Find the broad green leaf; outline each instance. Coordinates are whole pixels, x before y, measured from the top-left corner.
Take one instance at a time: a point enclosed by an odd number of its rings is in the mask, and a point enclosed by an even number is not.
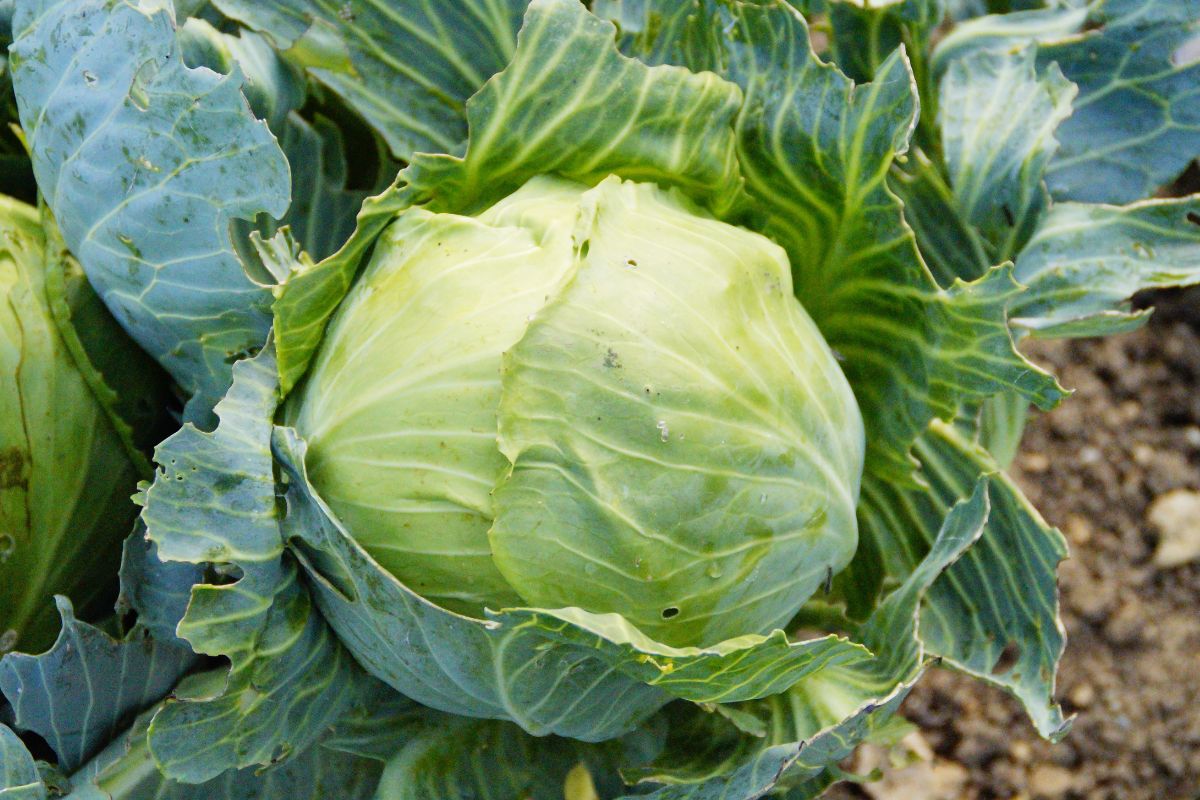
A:
[[[214,0],[214,4],[225,14],[268,36],[285,56],[341,97],[384,138],[396,158],[407,161],[416,152],[451,152],[466,137],[464,102],[511,59],[516,31],[528,0],[456,0],[450,3],[427,0],[372,0],[350,3],[339,0]]]
[[[341,800],[369,800],[374,797],[383,764],[377,760],[315,746],[281,764],[265,769],[252,768],[227,772],[203,783],[191,784],[174,782],[160,772],[148,746],[147,727],[153,715],[152,711],[140,716],[131,728],[113,741],[108,747],[71,776],[71,800],[277,800],[324,800],[335,797]]]
[[[1059,129],[1061,147],[1049,169],[1048,182],[1055,199],[1125,204],[1146,197],[1174,179],[1200,152],[1200,61],[1178,63],[1176,53],[1187,41],[1200,33],[1200,6],[1192,0],[1107,0],[1102,9],[1101,26],[1076,38],[1042,45],[1039,49],[1039,64],[1057,63],[1065,76],[1080,86],[1074,113]]]
[[[135,715],[169,693],[179,677],[197,661],[195,655],[183,646],[154,641],[140,628],[124,640],[115,640],[101,630],[77,620],[69,601],[59,596],[56,604],[63,624],[54,648],[38,656],[10,652],[0,662],[0,690],[14,708],[16,728],[38,733],[57,755],[59,769],[68,772],[75,770],[133,721]]]
[[[940,43],[933,61],[938,72],[968,52],[981,49],[1004,51],[1035,43],[1041,68],[1053,63],[1080,88],[1073,113],[1057,131],[1061,146],[1050,165],[1046,181],[1055,199],[1091,202],[1125,203],[1144,198],[1175,178],[1200,152],[1200,116],[1196,113],[1200,65],[1183,55],[1183,45],[1200,31],[1200,11],[1191,0],[1107,0],[1093,10],[1081,3],[1061,3],[1049,8],[982,17],[960,25]],[[1090,10],[1096,11],[1093,24],[1082,30]]]
[[[137,613],[137,623],[148,630],[158,641],[176,641],[182,645],[187,646],[176,634],[177,626],[185,614],[193,585],[203,582],[204,569],[202,565],[180,562],[166,562],[158,558],[156,545],[145,537],[145,526],[139,522],[134,532],[125,541],[120,569],[121,594],[118,599],[118,613],[133,611]]]
[[[35,761],[16,734],[5,725],[0,724],[0,799],[5,800],[45,800],[47,793]]]
[[[864,647],[834,635],[793,642],[779,629],[766,636],[747,635],[704,648],[671,648],[653,640],[632,626],[619,614],[590,614],[574,607],[548,612],[533,610],[515,610],[489,615],[512,626],[528,623],[549,639],[594,649],[599,657],[647,685],[657,686],[678,697],[701,703],[730,703],[772,695],[815,673],[869,660],[872,654]]]
[[[189,67],[206,67],[222,75],[230,75],[239,69],[243,75],[242,92],[257,116],[267,122],[276,131],[289,113],[301,107],[305,101],[305,84],[302,76],[278,57],[265,38],[249,31],[239,31],[237,35],[223,33],[203,19],[190,18],[182,24],[177,33],[182,56]]]
[[[977,229],[989,246],[990,263],[999,263],[1014,257],[1028,240],[1050,200],[1043,182],[1046,168],[1058,146],[1053,132],[1070,113],[1075,88],[1052,63],[1040,78],[1035,71],[1035,53],[1031,47],[1015,53],[980,51],[952,62],[941,79],[939,120],[948,174],[957,212]]]
[[[1130,311],[1128,300],[1136,292],[1144,289],[1200,283],[1200,198],[1149,200],[1122,207],[1060,203],[1050,210],[1017,260],[1015,277],[1028,287],[1013,306],[1014,323],[1043,338],[1105,335],[1135,328],[1145,321],[1147,312]]]
[[[944,573],[929,592],[922,606],[920,636],[926,648],[946,663],[1008,690],[1021,700],[1040,733],[1053,739],[1065,734],[1067,724],[1053,701],[1054,677],[1064,640],[1058,609],[1055,569],[1067,552],[1062,535],[1045,523],[1007,477],[992,476],[988,491],[992,509],[980,542]],[[886,575],[906,575],[933,545],[929,534],[952,506],[971,491],[981,476],[998,472],[995,463],[983,449],[964,441],[952,426],[936,422],[915,446],[926,488],[909,488],[870,479],[865,484],[861,517],[865,541],[872,541]],[[1015,663],[1002,672],[994,672],[1006,647],[1016,652]]]
[[[128,500],[147,465],[122,414],[142,400],[154,399],[155,376],[103,312],[73,266],[54,249],[36,209],[14,200],[0,197],[0,394],[0,654],[17,647],[27,650],[45,649],[53,642],[58,622],[51,597],[66,593],[86,616],[106,614],[116,590],[112,578],[119,562],[120,542],[131,529],[137,510]],[[147,394],[125,387],[115,393],[98,367],[117,372],[113,378],[145,382]],[[151,430],[158,409],[134,417]],[[112,335],[103,348],[94,337]],[[98,365],[88,359],[98,353]]]
[[[791,260],[796,294],[842,362],[867,424],[868,471],[902,481],[911,469],[907,448],[933,417],[952,419],[959,402],[1012,388],[1041,406],[1052,407],[1063,395],[1055,380],[1016,353],[1007,331],[1005,306],[1018,289],[1006,272],[993,271],[976,282],[940,290],[920,256],[898,200],[885,182],[894,157],[905,150],[918,113],[913,78],[902,50],[881,64],[872,83],[857,87],[834,67],[821,63],[812,52],[803,18],[775,3],[726,5],[699,0],[709,12],[686,24],[663,28],[683,38],[653,46],[650,55],[696,69],[715,68],[742,87],[745,99],[737,120],[738,154],[751,204],[730,220],[764,233],[785,247]],[[632,29],[629,19],[648,19],[664,7],[659,0],[641,0],[624,14],[622,46],[643,56],[650,24]]]
[[[981,10],[982,16],[961,22],[946,34],[939,42],[931,58],[932,69],[939,77],[956,60],[980,50],[1010,51],[1014,49],[1019,51],[1031,43],[1041,43],[1057,41],[1078,34],[1088,17],[1088,9],[1082,4],[1056,3],[1047,7],[996,14],[996,10]]]
[[[550,173],[591,184],[613,173],[629,179],[675,186],[718,214],[733,203],[740,184],[730,126],[742,96],[736,87],[710,73],[694,73],[673,66],[648,67],[639,61],[621,56],[613,46],[614,26],[588,13],[577,0],[534,0],[529,5],[512,62],[471,98],[466,108],[470,134],[464,152],[458,155],[417,154],[403,174],[414,203],[426,204],[431,210],[474,213],[516,190],[534,175]]]
[[[349,145],[343,130],[325,114],[339,112],[348,129],[354,126],[346,109],[326,103],[321,110],[302,117],[298,110],[306,104],[305,80],[299,68],[289,65],[272,48],[265,37],[243,30],[236,36],[219,31],[202,19],[190,19],[178,32],[184,59],[191,66],[205,66],[226,76],[240,70],[244,77],[242,90],[257,115],[269,123],[289,164],[291,174],[292,202],[286,214],[276,221],[264,213],[252,221],[235,222],[234,244],[243,263],[255,264],[255,256],[247,241],[252,229],[267,238],[286,225],[311,258],[322,259],[336,251],[354,229],[354,216],[370,192],[346,188],[348,174],[347,153]],[[388,185],[398,167],[379,149],[384,146],[370,135],[354,138],[355,160],[368,163],[375,162],[389,174],[374,182],[376,192]],[[365,139],[372,152],[358,150],[364,143],[358,139]],[[359,174],[367,174],[367,169],[359,168]]]
[[[158,711],[150,727],[150,746],[157,762],[168,775],[185,782],[204,782],[225,770],[281,760],[313,743],[327,724],[337,718],[356,693],[361,674],[313,607],[294,560],[287,556],[278,526],[270,440],[271,418],[278,398],[273,349],[268,347],[257,358],[236,364],[234,386],[215,411],[222,421],[213,433],[202,432],[189,424],[157,448],[155,458],[160,467],[154,484],[145,491],[143,521],[162,561],[212,565],[221,582],[194,585],[189,605],[176,631],[199,653],[229,658],[230,674],[193,683]]]
[[[418,203],[438,212],[473,213],[504,197],[538,174],[556,174],[591,184],[613,173],[632,179],[677,186],[708,207],[721,208],[734,202],[739,185],[730,124],[740,98],[737,88],[709,74],[698,75],[676,68],[649,68],[614,51],[612,26],[593,17],[575,0],[537,0],[530,5],[512,62],[467,102],[470,139],[459,155],[416,154],[393,188],[364,203],[355,233],[337,255],[293,275],[279,292],[275,308],[282,386],[285,395],[303,374],[320,341],[326,321],[353,282],[362,255],[388,221],[400,210]],[[592,72],[580,74],[577,64],[591,64]]]
[[[15,20],[17,39],[10,52],[14,83],[39,185],[73,253],[78,257],[93,286],[120,323],[193,397],[186,416],[209,423],[211,408],[230,384],[230,363],[261,346],[269,326],[270,293],[247,276],[230,239],[230,222],[265,212],[279,217],[287,208],[290,194],[287,164],[265,125],[254,120],[239,90],[241,75],[223,76],[185,66],[169,13],[144,11],[131,3],[94,0],[33,3],[21,0]]]
[[[894,164],[890,172],[889,188],[903,201],[905,222],[912,228],[921,254],[939,285],[944,289],[949,287],[958,279],[969,281],[982,277],[992,264],[989,248],[976,228],[965,220],[941,167],[918,148]]]

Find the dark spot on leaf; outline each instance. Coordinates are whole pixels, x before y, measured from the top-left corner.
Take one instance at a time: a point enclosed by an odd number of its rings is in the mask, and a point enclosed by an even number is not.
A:
[[[662,619],[670,619],[676,617],[680,612],[679,608],[675,607],[668,607],[661,612]]]
[[[24,451],[15,446],[0,449],[0,489],[4,489],[19,486],[27,485],[28,479],[26,457]]]
[[[237,487],[240,481],[238,476],[226,474],[221,476],[214,481],[213,488],[216,493],[227,493]]]

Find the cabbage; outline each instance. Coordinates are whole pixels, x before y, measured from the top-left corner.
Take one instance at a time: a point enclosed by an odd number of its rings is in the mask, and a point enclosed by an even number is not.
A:
[[[1067,392],[1019,350],[1025,338],[1111,335],[1146,320],[1128,299],[1142,289],[1200,282],[1200,196],[1156,197],[1200,153],[1200,138],[1186,117],[1200,66],[1184,57],[1200,20],[1193,0],[1118,0],[985,15],[982,2],[820,0],[405,0],[335,3],[312,0],[16,0],[11,10],[13,94],[47,221],[13,211],[8,330],[41,331],[40,381],[17,389],[55,406],[53,425],[77,431],[56,472],[28,485],[49,524],[24,536],[110,559],[141,449],[156,448],[121,571],[124,636],[113,640],[57,601],[63,632],[46,654],[9,653],[0,662],[0,793],[194,797],[632,798],[814,798],[843,776],[840,766],[859,743],[894,741],[900,704],[928,668],[951,667],[1012,694],[1041,736],[1058,740],[1071,725],[1053,698],[1064,641],[1055,577],[1067,545],[1004,474],[1031,405],[1050,410]],[[101,322],[100,305],[176,382],[184,426],[167,439],[152,420],[126,414],[152,376]],[[0,614],[45,591],[28,546],[0,567]],[[53,555],[78,603],[111,582],[112,561],[87,580]],[[111,500],[103,530],[60,536],[69,519],[87,524]],[[19,338],[3,356],[27,366],[33,339]]]
[[[304,387],[289,400],[289,418],[308,444],[307,467],[313,484],[359,543],[382,566],[426,599],[466,614],[522,605],[621,614],[642,632],[672,646],[700,645],[783,626],[812,594],[850,561],[858,541],[855,517],[863,458],[863,428],[857,405],[828,345],[792,293],[787,255],[766,238],[719,221],[677,193],[611,177],[594,188],[550,178],[536,178],[475,218],[411,209],[390,224],[332,323]]]
[[[57,257],[36,208],[0,195],[0,387],[0,651],[48,647],[58,630],[58,615],[50,598],[55,594],[68,595],[85,615],[107,614],[116,589],[112,577],[120,561],[121,543],[132,529],[138,509],[130,500],[139,479],[149,474],[149,462],[137,447],[131,425],[140,424],[139,440],[156,432],[156,371],[112,323],[74,265]],[[122,386],[119,395],[106,385],[105,379],[142,383]]]

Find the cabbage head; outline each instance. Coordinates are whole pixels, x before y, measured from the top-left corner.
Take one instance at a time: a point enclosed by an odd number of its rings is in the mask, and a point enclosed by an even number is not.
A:
[[[309,447],[306,461],[312,483],[357,541],[379,564],[424,598],[465,615],[521,605],[619,614],[646,635],[672,646],[706,645],[784,626],[806,600],[852,559],[858,542],[855,515],[864,451],[863,424],[853,395],[828,345],[794,295],[787,254],[765,237],[717,220],[676,192],[612,177],[594,187],[540,176],[476,217],[407,209],[391,223],[333,321],[303,390],[292,395],[287,414]]]
[[[0,653],[18,647],[31,651],[50,645],[59,626],[52,594],[66,594],[83,615],[107,614],[116,591],[114,575],[120,559],[121,542],[131,531],[138,509],[129,499],[150,467],[135,441],[158,436],[158,372],[113,323],[72,260],[58,257],[36,208],[0,195]],[[107,379],[120,386],[119,393],[108,387]]]

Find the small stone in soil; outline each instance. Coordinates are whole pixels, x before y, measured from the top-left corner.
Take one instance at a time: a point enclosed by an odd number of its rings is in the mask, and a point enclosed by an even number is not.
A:
[[[1147,516],[1151,524],[1159,531],[1159,541],[1153,559],[1156,566],[1167,570],[1200,558],[1200,491],[1176,490],[1156,497],[1148,509]]]

